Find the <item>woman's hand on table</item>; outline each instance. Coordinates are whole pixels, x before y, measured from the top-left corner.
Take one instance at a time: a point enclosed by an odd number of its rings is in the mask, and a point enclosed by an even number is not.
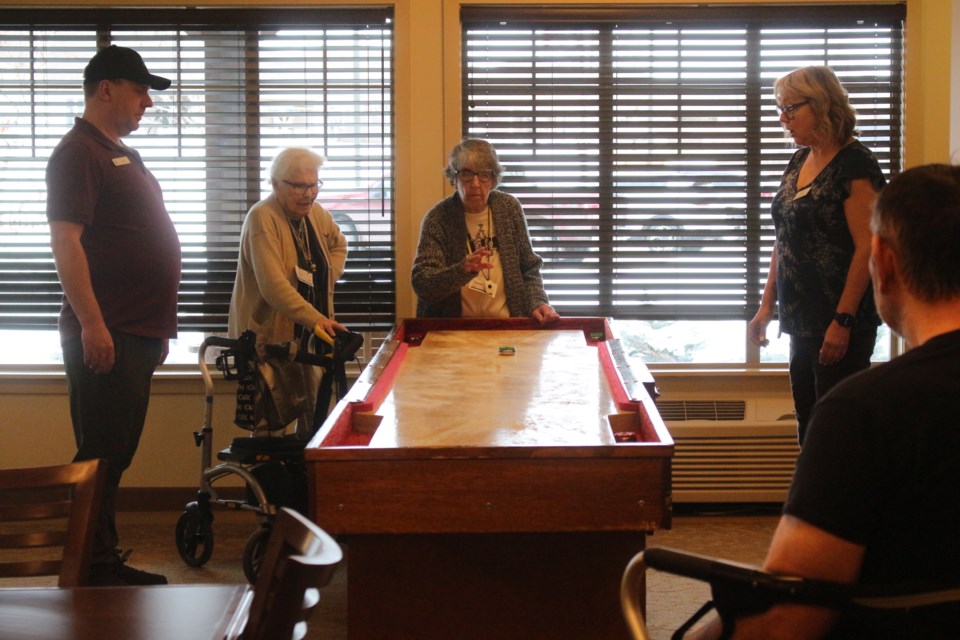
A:
[[[544,304],[531,311],[531,317],[542,325],[559,319],[559,315],[550,304]]]

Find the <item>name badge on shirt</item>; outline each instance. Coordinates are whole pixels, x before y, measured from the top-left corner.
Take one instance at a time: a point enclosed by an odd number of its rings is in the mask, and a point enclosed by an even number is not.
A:
[[[298,266],[295,268],[296,272],[296,276],[299,281],[307,285],[308,287],[313,288],[314,284],[313,273]]]
[[[811,190],[811,186],[809,186],[797,191],[793,199],[796,200],[800,199],[808,195]]]
[[[130,159],[126,156],[120,156],[122,157],[113,158],[112,163],[117,167],[130,164]]]
[[[483,278],[479,275],[471,281],[468,286],[469,290],[485,294],[491,297],[496,297],[497,285],[493,282]]]

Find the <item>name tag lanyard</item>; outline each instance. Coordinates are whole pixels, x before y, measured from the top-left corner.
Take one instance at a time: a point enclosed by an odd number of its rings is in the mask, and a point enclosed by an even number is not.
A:
[[[475,239],[471,240],[468,234],[467,243],[468,254],[472,253],[476,250],[481,249],[487,249],[491,251],[491,259],[494,248],[494,244],[490,235],[484,229],[481,222]],[[488,229],[492,232],[492,223],[491,210],[488,205],[486,209]],[[480,271],[485,280],[489,281],[491,276],[490,268]]]
[[[290,220],[292,234],[296,244],[298,263],[295,268],[296,276],[300,284],[298,291],[304,299],[324,315],[329,315],[327,307],[327,265],[323,254],[319,247],[319,240],[315,236],[309,221],[305,218]],[[302,329],[299,325],[295,325],[295,333],[298,337]],[[313,258],[317,254],[317,261]]]

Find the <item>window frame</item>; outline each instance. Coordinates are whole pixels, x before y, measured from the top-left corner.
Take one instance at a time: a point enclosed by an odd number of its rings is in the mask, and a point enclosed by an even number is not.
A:
[[[495,142],[506,170],[503,188],[520,198],[527,212],[535,249],[545,257],[544,276],[546,288],[561,312],[638,319],[723,319],[749,320],[759,306],[773,243],[773,231],[769,216],[769,202],[792,150],[785,149],[776,161],[757,160],[751,171],[764,176],[745,198],[745,232],[749,236],[737,285],[743,289],[739,299],[718,313],[706,303],[696,310],[669,304],[656,308],[633,310],[625,314],[601,299],[615,288],[616,271],[603,263],[620,241],[615,225],[601,219],[596,227],[581,232],[598,253],[596,270],[566,269],[589,284],[573,284],[582,288],[597,283],[598,304],[579,304],[573,296],[564,297],[564,263],[553,260],[566,248],[552,246],[536,211],[537,197],[555,201],[558,192],[568,206],[584,206],[563,189],[538,191],[527,183],[523,162],[533,156],[529,149],[518,149],[500,133],[471,121],[471,112],[477,109],[478,95],[471,85],[471,30],[558,28],[607,28],[632,21],[668,22],[679,29],[699,25],[716,25],[730,29],[732,24],[748,25],[751,30],[762,24],[784,28],[795,27],[810,18],[810,7],[729,6],[705,7],[626,7],[620,6],[572,7],[512,7],[461,6],[461,112],[463,136],[478,135]],[[824,26],[844,24],[865,15],[896,23],[898,32],[891,57],[899,61],[891,83],[903,89],[902,53],[905,9],[902,5],[817,6],[816,19]],[[899,171],[903,159],[901,103],[897,98],[896,112],[890,119],[889,149],[878,147],[888,178]],[[766,108],[769,123],[776,122],[770,87],[778,73],[761,82],[753,82],[749,88],[753,93],[746,108],[757,114]],[[695,240],[682,240],[675,249],[678,265],[693,264],[698,258],[691,256]],[[599,209],[617,200],[615,194],[597,196]],[[763,138],[762,122],[755,132],[746,132],[745,137]],[[572,216],[565,218],[572,225],[580,223],[587,227],[591,224]],[[748,354],[747,361],[757,361],[756,354]],[[759,60],[749,60],[748,64],[759,65]],[[656,283],[648,288],[655,291]]]
[[[338,320],[360,331],[384,331],[393,326],[396,310],[395,208],[393,194],[393,160],[396,144],[393,119],[395,38],[392,7],[346,8],[321,7],[297,9],[0,9],[0,29],[92,31],[99,47],[110,43],[112,29],[118,34],[168,29],[248,32],[243,55],[256,57],[257,35],[271,29],[326,29],[325,34],[365,24],[381,29],[370,37],[381,39],[382,63],[381,104],[369,109],[379,117],[384,151],[377,157],[371,145],[370,158],[380,163],[370,171],[383,176],[355,188],[328,189],[336,179],[338,150],[318,149],[329,158],[322,172],[328,185],[318,200],[343,224],[353,211],[356,225],[346,231],[353,242],[346,272],[335,290]],[[179,309],[181,331],[226,332],[226,315],[235,272],[240,226],[248,209],[267,193],[266,168],[274,149],[266,145],[255,122],[237,136],[249,152],[235,162],[243,166],[230,172],[243,174],[234,178],[238,194],[224,210],[206,209],[205,224],[223,226],[223,236],[204,241],[202,260],[185,249]],[[34,233],[32,255],[14,254],[9,243],[0,250],[0,329],[55,329],[62,291],[42,232]],[[150,157],[149,137],[135,134],[129,142],[142,153],[149,168],[164,183],[163,173],[177,172],[176,163]],[[61,72],[58,90],[82,102],[80,73],[87,56],[68,74]],[[169,71],[142,52],[152,72],[175,79],[169,93],[177,93],[182,70],[180,50],[170,54],[178,62]],[[239,102],[250,103],[249,96],[259,94],[256,79],[260,64],[243,65],[245,93]],[[38,146],[33,157],[44,165],[51,149],[70,126],[54,134],[47,150]],[[205,195],[222,177],[212,170],[204,177]],[[168,208],[180,228],[191,225],[176,221],[175,204],[168,196]],[[251,107],[247,117],[256,117],[258,107]],[[169,96],[151,95],[158,104]],[[341,175],[340,185],[353,184]],[[355,167],[365,167],[363,160],[356,160]],[[24,260],[29,258],[31,267],[23,269]],[[201,199],[209,206],[209,194]],[[186,232],[180,229],[182,243]]]

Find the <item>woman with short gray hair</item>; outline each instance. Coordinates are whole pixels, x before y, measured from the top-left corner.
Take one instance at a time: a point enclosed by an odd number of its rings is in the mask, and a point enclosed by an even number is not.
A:
[[[294,147],[282,150],[274,159],[270,169],[271,194],[251,207],[242,226],[237,271],[229,310],[228,329],[229,337],[236,338],[248,330],[255,332],[258,344],[296,341],[305,349],[311,337],[322,332],[331,338],[346,328],[334,319],[333,297],[334,285],[343,274],[347,255],[347,241],[329,211],[315,201],[323,184],[318,175],[325,158],[309,149]],[[309,396],[299,419],[298,432],[311,428],[321,372],[317,367],[292,363],[299,367]]]
[[[418,297],[417,317],[531,317],[542,324],[560,317],[550,304],[544,289],[541,274],[542,260],[533,250],[522,207],[516,198],[498,190],[503,170],[493,146],[485,140],[466,138],[452,149],[444,174],[457,191],[433,207],[424,218],[412,273],[413,288]]]

